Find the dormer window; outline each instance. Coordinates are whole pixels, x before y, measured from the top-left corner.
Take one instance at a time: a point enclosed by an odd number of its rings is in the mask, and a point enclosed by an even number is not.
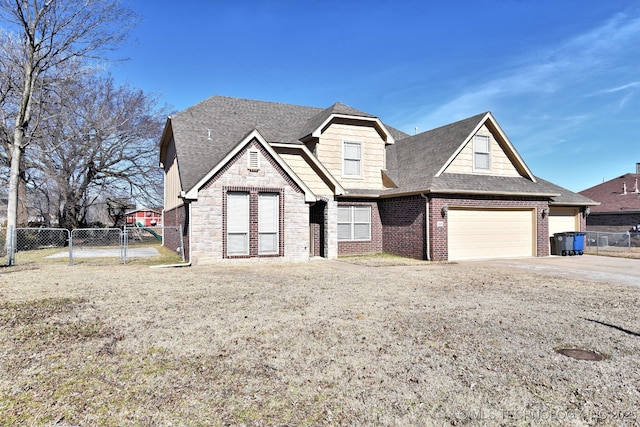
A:
[[[474,138],[474,170],[481,171],[489,171],[491,163],[490,152],[490,140],[489,136],[483,135],[476,135]]]
[[[343,144],[343,176],[356,177],[360,177],[362,173],[362,148],[360,142],[344,141]]]

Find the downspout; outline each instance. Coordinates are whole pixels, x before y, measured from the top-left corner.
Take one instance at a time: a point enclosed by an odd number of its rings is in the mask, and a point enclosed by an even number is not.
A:
[[[421,197],[425,200],[425,239],[426,257],[426,261],[430,261],[430,229],[429,206],[429,198],[423,193],[421,193]]]

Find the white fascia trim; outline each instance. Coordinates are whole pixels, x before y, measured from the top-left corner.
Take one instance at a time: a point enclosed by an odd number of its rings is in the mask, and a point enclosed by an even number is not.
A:
[[[306,145],[297,145],[282,143],[271,143],[271,147],[282,148],[297,149],[302,151],[307,159],[311,161],[322,172],[335,188],[335,195],[341,195],[346,194],[346,191],[340,184],[326,168],[311,152]]]
[[[241,151],[254,139],[270,154],[283,169],[305,193],[305,202],[313,202],[317,201],[317,197],[309,188],[293,171],[279,155],[275,151],[259,132],[255,129],[242,140],[216,165],[195,185],[185,194],[185,198],[192,200],[197,200],[199,189],[204,185],[232,159],[237,154]]]
[[[504,132],[490,112],[488,112],[480,121],[472,131],[436,174],[435,177],[439,177],[453,161],[480,129],[489,120],[497,130],[500,136],[507,146],[509,150],[515,157],[520,166],[523,168],[527,176],[532,182],[537,183],[537,180]]]
[[[349,119],[373,122],[381,129],[385,136],[385,144],[395,144],[394,138],[379,119],[374,117],[366,117],[349,115],[341,114],[331,114],[326,120],[311,133],[311,137],[319,138],[321,135],[323,129],[332,121],[337,118]]]

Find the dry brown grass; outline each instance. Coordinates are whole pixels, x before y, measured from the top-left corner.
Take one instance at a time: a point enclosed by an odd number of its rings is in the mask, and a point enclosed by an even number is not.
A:
[[[459,264],[435,264],[359,258],[351,262],[334,262],[238,264],[174,269],[152,269],[137,265],[108,267],[55,265],[0,269],[0,421],[8,425],[350,425],[638,425],[640,398],[640,288],[544,277],[527,272]],[[553,351],[560,345],[595,350],[607,356],[602,362],[575,361]]]

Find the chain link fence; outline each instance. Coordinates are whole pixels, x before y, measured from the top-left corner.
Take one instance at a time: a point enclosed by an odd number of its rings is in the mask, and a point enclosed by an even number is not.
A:
[[[9,264],[28,263],[32,263],[40,260],[44,260],[62,251],[66,251],[66,257],[59,257],[66,263],[71,261],[65,248],[69,245],[70,239],[70,234],[69,230],[56,228],[16,228],[11,246],[10,244],[8,254]]]
[[[181,263],[185,261],[182,231],[181,227],[135,227],[122,228],[98,228],[69,230],[56,228],[16,228],[14,234],[5,228],[0,229],[1,256],[5,257],[8,265],[42,263],[56,263],[104,265],[123,264],[134,261],[149,264],[166,264]]]
[[[617,232],[587,231],[585,237],[585,253],[598,254],[616,256],[625,256],[635,258],[640,258],[640,232]]]

